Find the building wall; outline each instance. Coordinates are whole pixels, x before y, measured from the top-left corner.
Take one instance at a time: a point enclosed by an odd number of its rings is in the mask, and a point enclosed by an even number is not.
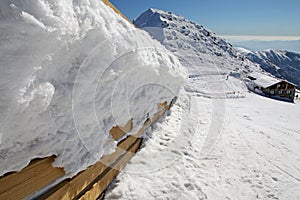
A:
[[[285,81],[280,81],[282,82],[273,85],[267,88],[263,89],[263,91],[266,95],[271,96],[277,96],[291,99],[293,101],[295,96],[296,88],[297,87]]]

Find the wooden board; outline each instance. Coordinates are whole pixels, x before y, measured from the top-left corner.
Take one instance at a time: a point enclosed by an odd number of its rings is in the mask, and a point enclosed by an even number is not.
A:
[[[103,156],[101,160],[80,173],[72,179],[65,180],[40,197],[40,199],[49,199],[53,200],[62,199],[66,200],[73,199],[91,199],[98,197],[115,178],[126,165],[140,146],[142,141],[141,137],[149,125],[153,124],[156,121],[169,109],[169,105],[165,103],[159,105],[160,111],[154,115],[151,119],[147,119],[142,127],[138,131],[136,134],[127,137],[118,143],[115,152],[109,155]],[[23,169],[22,171],[13,173],[0,178],[0,200],[13,199],[23,199],[45,187],[65,174],[63,169],[52,167],[55,156],[52,156],[47,158],[35,160],[31,162],[29,166]],[[115,139],[118,140],[132,129],[132,119],[123,127],[114,127]]]
[[[77,196],[84,190],[96,179],[104,176],[114,165],[119,162],[118,160],[130,151],[131,151],[132,145],[136,143],[137,140],[141,139],[133,137],[129,137],[121,144],[121,148],[117,148],[114,153],[103,157],[99,162],[85,170],[69,181],[64,184],[64,185],[54,192],[50,192],[48,197],[45,199],[52,200],[60,199],[64,200],[73,199]],[[109,182],[113,181],[112,178]],[[103,191],[102,192],[97,195],[100,195]]]
[[[103,193],[107,187],[117,176],[122,170],[130,160],[133,157],[140,146],[142,139],[139,138],[134,144],[130,150],[123,156],[121,158],[113,167],[109,169],[109,170],[102,178],[95,182],[91,188],[81,196],[78,198],[81,200],[87,200],[96,199],[99,195]]]
[[[61,168],[55,168],[51,165],[55,158],[56,157],[52,156],[47,158],[33,161],[30,165],[22,170],[23,171],[13,173],[7,176],[2,177],[0,180],[0,199],[2,200],[12,199],[16,200],[19,199],[23,199],[29,195],[37,191],[51,183],[51,182],[64,175],[64,170]]]
[[[132,130],[133,123],[133,119],[130,119],[125,126],[121,127],[123,126],[117,126],[113,127],[110,131],[110,133],[115,141],[117,141],[122,138],[125,134]]]

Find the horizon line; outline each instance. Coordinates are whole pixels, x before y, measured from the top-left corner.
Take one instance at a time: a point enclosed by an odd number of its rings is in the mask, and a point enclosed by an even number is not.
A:
[[[221,35],[221,37],[225,37],[223,38],[237,41],[246,41],[253,40],[270,41],[287,41],[300,40],[300,36],[283,36],[265,35]]]

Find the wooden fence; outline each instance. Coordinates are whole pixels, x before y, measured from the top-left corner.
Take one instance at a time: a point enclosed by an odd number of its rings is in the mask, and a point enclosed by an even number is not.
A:
[[[172,101],[169,106],[166,102],[158,105],[159,111],[150,119],[146,119],[144,125],[139,129],[137,133],[126,137],[126,133],[132,130],[133,119],[130,119],[124,127],[115,126],[110,130],[110,134],[115,141],[119,141],[115,152],[109,155],[103,156],[101,160],[87,169],[81,172],[73,178],[69,179],[64,179],[65,173],[63,169],[64,168],[52,167],[55,157],[54,155],[46,158],[33,160],[30,164],[19,172],[10,173],[0,178],[0,200],[36,199],[63,200],[75,199],[97,199],[103,195],[105,190],[108,186],[111,183],[139,149],[142,143],[142,135],[148,126],[156,122],[170,107],[174,101]],[[107,5],[131,23],[118,9],[107,0],[101,0]]]
[[[74,199],[96,199],[100,197],[108,186],[126,165],[139,149],[142,143],[142,135],[149,125],[152,125],[172,106],[166,103],[158,104],[159,111],[150,119],[146,119],[144,125],[139,129],[137,133],[126,137],[126,133],[132,130],[132,125],[133,119],[129,120],[127,124],[122,128],[117,126],[111,129],[110,133],[115,140],[119,141],[117,146],[115,152],[109,155],[103,156],[101,160],[87,169],[81,172],[73,178],[64,180],[65,171],[62,168],[52,167],[55,156],[51,156],[46,158],[33,160],[28,166],[19,172],[11,173],[0,178],[0,200],[14,199],[15,200],[28,198],[55,200],[61,199],[65,200]],[[120,140],[121,137],[125,138]]]

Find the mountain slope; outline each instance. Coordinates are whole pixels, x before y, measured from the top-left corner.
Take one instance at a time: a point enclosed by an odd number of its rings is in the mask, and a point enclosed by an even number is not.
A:
[[[219,37],[214,33],[204,28],[204,27],[186,19],[182,16],[177,15],[170,12],[167,12],[151,8],[140,15],[134,22],[136,26],[148,32],[153,37],[161,42],[164,46],[175,54],[180,59],[181,63],[189,69],[190,75],[202,73],[206,70],[212,70],[210,66],[207,66],[207,62],[212,64],[215,70],[220,70],[224,73],[231,71],[241,72],[243,70],[249,68],[250,62],[243,61],[243,58],[238,56],[237,52],[230,43]]]
[[[286,51],[265,50],[267,51],[258,51],[247,53],[245,55],[248,59],[259,64],[261,68],[270,73],[280,78],[285,79],[296,84],[297,84],[298,88],[300,88],[300,54],[287,51]]]
[[[200,26],[186,20],[182,17],[171,13],[153,9],[149,9],[134,21],[136,25],[147,31],[180,58],[181,63],[188,68],[190,74],[186,91],[181,91],[175,104],[172,108],[170,115],[156,125],[153,133],[149,134],[143,147],[117,179],[105,196],[109,199],[131,199],[135,198],[160,199],[207,199],[211,200],[220,199],[300,199],[299,168],[299,153],[300,129],[299,118],[300,104],[295,104],[278,101],[251,93],[248,93],[241,80],[245,74],[251,71],[261,71],[260,67],[248,60],[243,60],[243,56],[238,56],[233,48],[225,44],[225,51],[218,41],[222,40],[216,36],[212,38],[213,33]],[[228,98],[230,97],[245,97],[243,98]]]
[[[140,15],[134,22],[136,26],[146,31],[154,38],[161,42],[164,46],[178,57],[182,65],[188,69],[189,77],[186,90],[192,91],[197,95],[213,98],[242,97],[241,93],[245,93],[246,89],[242,81],[248,72],[259,71],[259,67],[243,57],[233,48],[231,44],[227,42],[202,26],[186,19],[182,16],[167,12],[151,8]],[[234,81],[227,81],[230,76]]]

